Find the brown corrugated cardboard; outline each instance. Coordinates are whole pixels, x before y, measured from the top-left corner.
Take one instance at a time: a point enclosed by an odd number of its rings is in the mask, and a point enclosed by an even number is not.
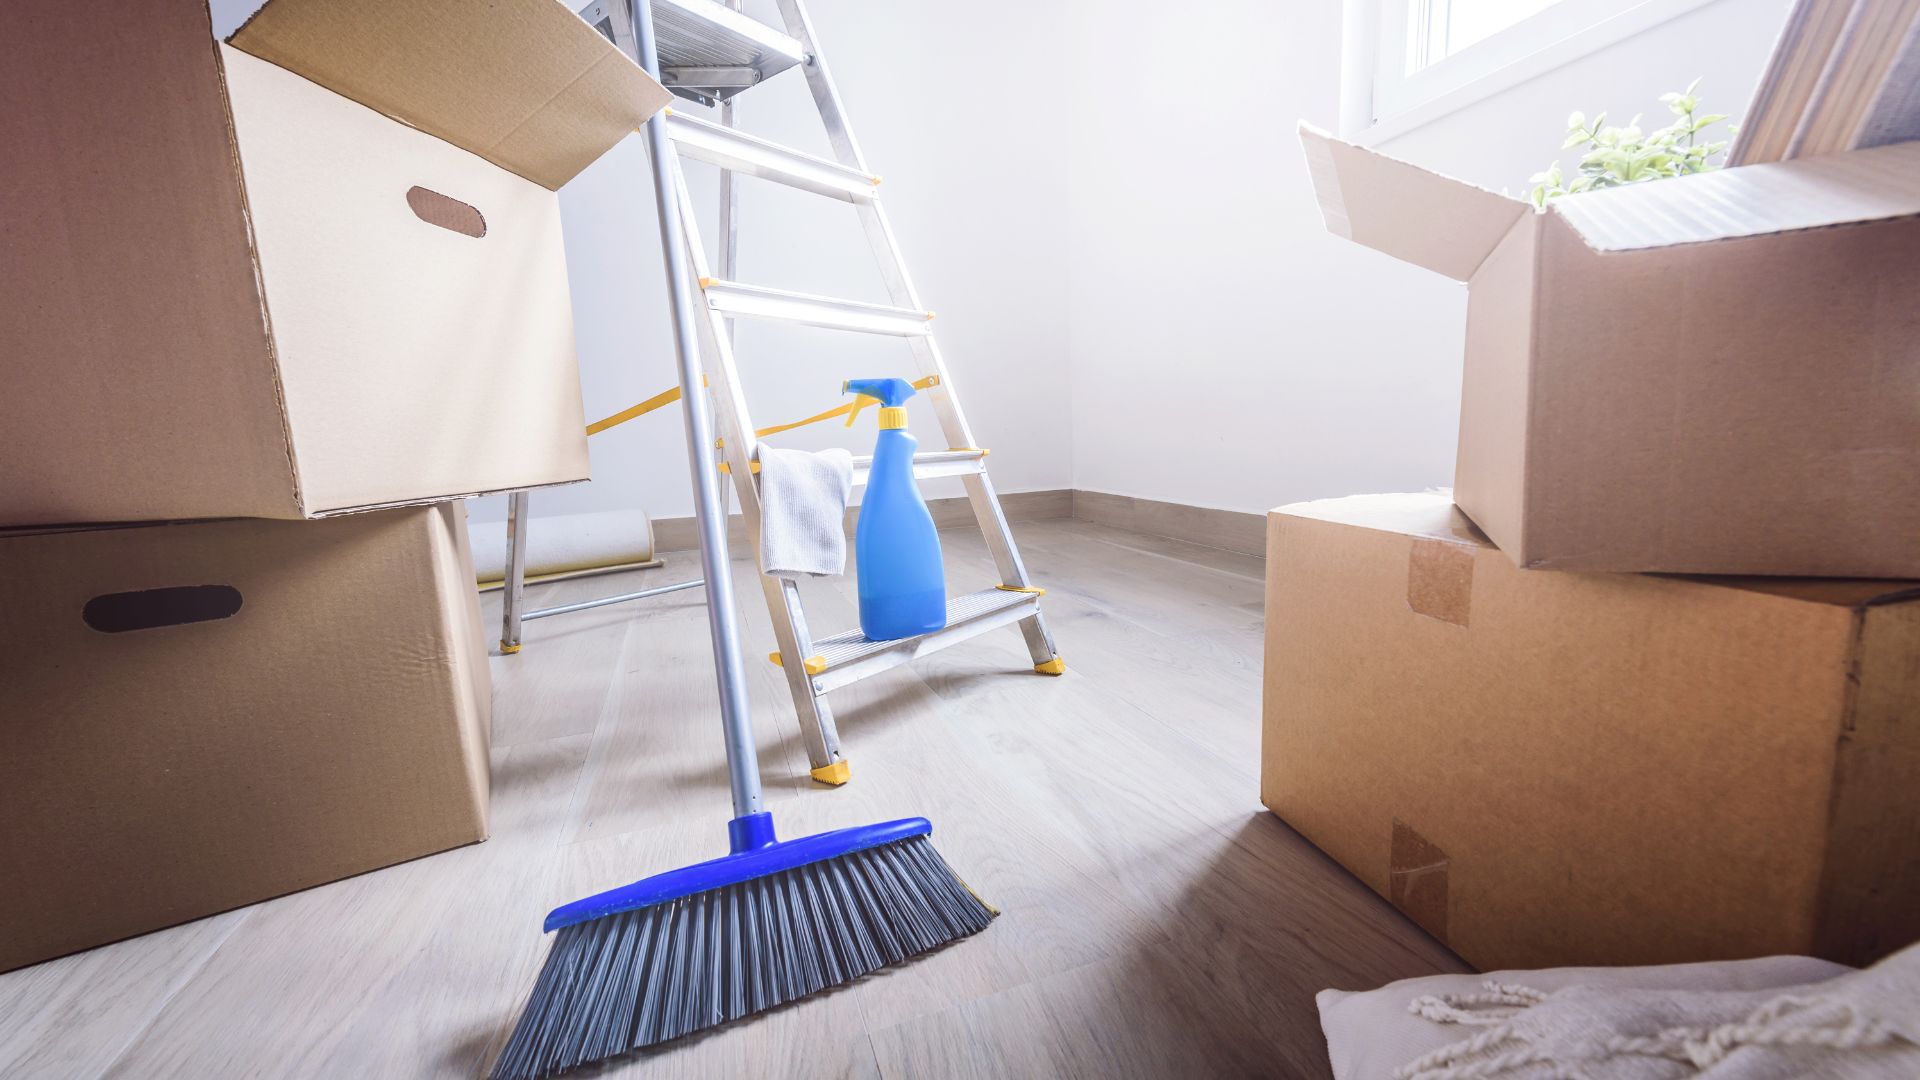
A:
[[[230,38],[233,45],[554,190],[559,188],[669,101],[671,95],[559,0],[501,0],[481,6],[462,0],[272,0]]]
[[[1469,284],[1465,372],[1455,497],[1463,509],[1521,566],[1562,569],[1920,578],[1920,332],[1920,142],[1628,186],[1556,200],[1546,213],[1302,128],[1309,162],[1330,231]]]
[[[1863,964],[1920,937],[1920,582],[1535,573],[1514,568],[1441,494],[1359,497],[1287,506],[1269,514],[1262,796],[1265,804],[1468,960],[1486,969],[1589,964],[1650,964],[1799,952]]]
[[[0,892],[0,971],[482,839],[487,831],[489,684],[462,509],[452,503],[313,522],[232,521],[0,535],[0,590],[7,598],[7,618],[0,621],[0,861],[8,883]]]
[[[393,122],[272,64],[222,46],[231,108],[303,504],[316,509],[361,507],[420,497],[585,477],[588,472],[558,205],[552,193],[420,131]],[[420,187],[478,209],[484,233],[480,238],[421,218],[406,193]],[[542,444],[531,444],[528,432],[545,433]]]
[[[589,474],[557,199],[544,187],[257,58],[213,42],[206,12],[189,3],[78,7],[52,0],[0,4],[0,132],[16,187],[0,206],[1,340],[9,393],[0,399],[0,525],[226,517],[307,517],[583,479]],[[526,5],[487,5],[455,15],[426,0],[382,4],[394,20],[435,12],[485,45],[500,35],[497,13]],[[526,119],[545,153],[580,158],[594,144],[537,111]],[[575,16],[549,0],[559,16],[508,21],[517,32],[574,34]],[[616,112],[633,106],[632,77],[601,98],[590,79],[571,89]],[[308,0],[274,0],[260,19],[282,6],[348,11]],[[470,98],[485,97],[485,80],[460,83]],[[326,25],[359,33],[352,20]]]

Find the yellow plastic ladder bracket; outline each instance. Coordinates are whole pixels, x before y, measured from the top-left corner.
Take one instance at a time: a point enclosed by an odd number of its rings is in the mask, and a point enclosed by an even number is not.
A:
[[[816,655],[806,659],[803,664],[803,670],[809,675],[819,675],[825,672],[827,668],[827,662],[823,656]],[[781,653],[776,651],[769,654],[769,660],[777,666],[784,666]]]
[[[1065,666],[1063,657],[1056,656],[1052,660],[1035,665],[1034,669],[1036,673],[1052,676],[1057,676],[1063,674],[1065,670]]]

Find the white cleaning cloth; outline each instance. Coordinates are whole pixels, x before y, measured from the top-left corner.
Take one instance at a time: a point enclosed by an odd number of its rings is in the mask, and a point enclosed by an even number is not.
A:
[[[1393,1075],[1398,1080],[1486,1080],[1577,1076],[1587,1080],[1679,1080],[1695,1076],[1715,1080],[1790,1080],[1809,1076],[1837,1080],[1892,1080],[1920,1076],[1920,946],[1913,946],[1866,969],[1803,986],[1750,991],[1631,990],[1573,986],[1550,993],[1524,985],[1490,982],[1482,993],[1418,997],[1408,1005],[1414,1014],[1473,1036],[1402,1065]]]
[[[845,514],[852,486],[853,463],[851,453],[840,448],[814,452],[763,447],[759,450],[759,495],[762,511],[760,554],[762,573],[789,578],[842,574],[846,564]]]

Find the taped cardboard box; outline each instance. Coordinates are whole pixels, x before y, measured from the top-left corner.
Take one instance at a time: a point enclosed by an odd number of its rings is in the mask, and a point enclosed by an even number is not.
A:
[[[7,597],[7,617],[0,621],[0,868],[0,970],[10,969],[483,839],[487,833],[490,687],[462,508],[445,503],[306,523],[247,520],[0,534],[0,595]]]
[[[1920,583],[1529,572],[1515,568],[1441,495],[1366,496],[1286,506],[1269,514],[1262,802],[1467,960],[1484,969],[1681,962],[1802,953],[1862,965],[1920,938]]]
[[[0,203],[0,341],[8,392],[0,401],[0,525],[228,517],[302,518],[587,478],[589,470],[556,188],[655,112],[669,95],[557,0],[272,0],[235,37],[236,47],[214,43],[206,10],[193,2],[75,5],[58,0],[12,0],[0,12],[0,144],[8,148],[8,197]]]
[[[1465,369],[1454,498],[1520,566],[1561,569],[1920,578],[1920,259],[1920,142],[1728,170],[1566,197],[1537,214],[1528,204],[1431,173],[1302,127],[1308,162],[1329,230],[1468,285]]]

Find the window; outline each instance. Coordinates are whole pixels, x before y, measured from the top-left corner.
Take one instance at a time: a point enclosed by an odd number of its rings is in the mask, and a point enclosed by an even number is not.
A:
[[[1552,5],[1556,0],[1409,0],[1411,11],[1408,20],[1409,39],[1406,50],[1406,64],[1410,73],[1427,67],[1531,16]]]
[[[1342,126],[1350,134],[1370,143],[1388,138],[1715,0],[1349,0]]]

